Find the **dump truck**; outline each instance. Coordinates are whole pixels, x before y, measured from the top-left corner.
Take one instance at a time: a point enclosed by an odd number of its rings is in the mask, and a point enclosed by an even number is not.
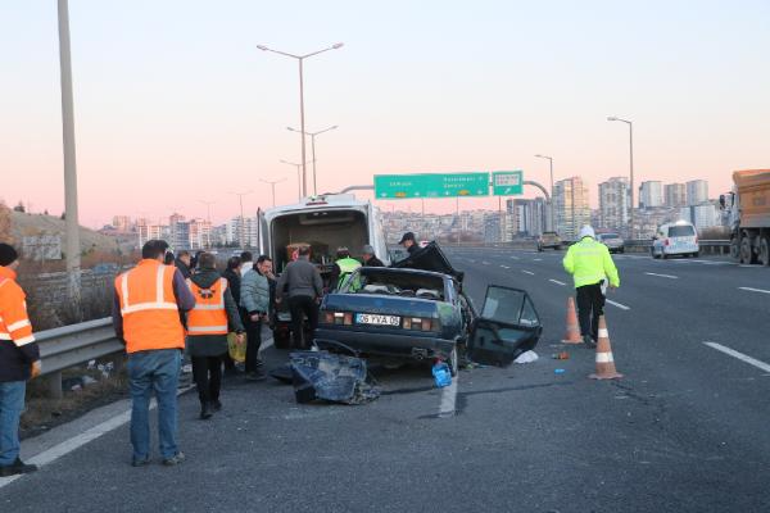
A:
[[[720,196],[720,207],[726,212],[731,233],[731,255],[743,264],[751,264],[760,263],[764,266],[770,266],[770,169],[737,171],[733,173],[733,189],[729,194]]]

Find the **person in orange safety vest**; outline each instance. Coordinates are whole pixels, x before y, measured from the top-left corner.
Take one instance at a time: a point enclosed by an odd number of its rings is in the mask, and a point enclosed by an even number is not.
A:
[[[26,381],[41,374],[41,366],[39,349],[33,334],[33,329],[27,314],[25,293],[16,281],[16,270],[19,264],[17,251],[7,243],[0,243],[0,478],[37,471],[37,466],[23,463],[20,458],[19,424],[24,405]]]
[[[190,311],[195,305],[195,301],[180,271],[172,265],[163,264],[169,245],[163,240],[150,240],[142,247],[142,260],[132,269],[118,276],[115,281],[115,298],[113,304],[113,323],[117,337],[125,342],[128,355],[128,370],[132,403],[131,426],[130,430],[133,449],[132,466],[142,466],[150,463],[150,439],[149,412],[150,398],[154,389],[158,405],[159,448],[164,466],[173,466],[184,460],[184,455],[177,447],[177,391],[183,351],[185,347],[185,330],[179,313]]]

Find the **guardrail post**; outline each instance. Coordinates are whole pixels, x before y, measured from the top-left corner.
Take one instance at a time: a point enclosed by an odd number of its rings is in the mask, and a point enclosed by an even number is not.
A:
[[[62,375],[61,371],[57,371],[49,374],[46,376],[48,387],[49,394],[51,398],[57,399],[61,399],[63,395],[62,382]]]

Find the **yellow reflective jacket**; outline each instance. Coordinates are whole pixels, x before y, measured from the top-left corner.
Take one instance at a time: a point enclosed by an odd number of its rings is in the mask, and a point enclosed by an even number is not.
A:
[[[566,255],[563,260],[564,269],[573,276],[575,288],[587,285],[597,284],[606,278],[610,279],[609,284],[615,287],[620,287],[620,281],[617,269],[606,246],[589,237],[584,237],[581,241],[569,247]]]

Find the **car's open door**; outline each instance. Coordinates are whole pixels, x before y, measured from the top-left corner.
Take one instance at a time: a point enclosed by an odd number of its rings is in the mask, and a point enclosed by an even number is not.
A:
[[[522,353],[535,347],[542,332],[540,320],[533,303],[527,292],[519,289],[494,285],[489,285],[487,290],[481,314],[474,320],[467,346],[467,355],[473,361],[483,364],[505,366],[509,364]]]

